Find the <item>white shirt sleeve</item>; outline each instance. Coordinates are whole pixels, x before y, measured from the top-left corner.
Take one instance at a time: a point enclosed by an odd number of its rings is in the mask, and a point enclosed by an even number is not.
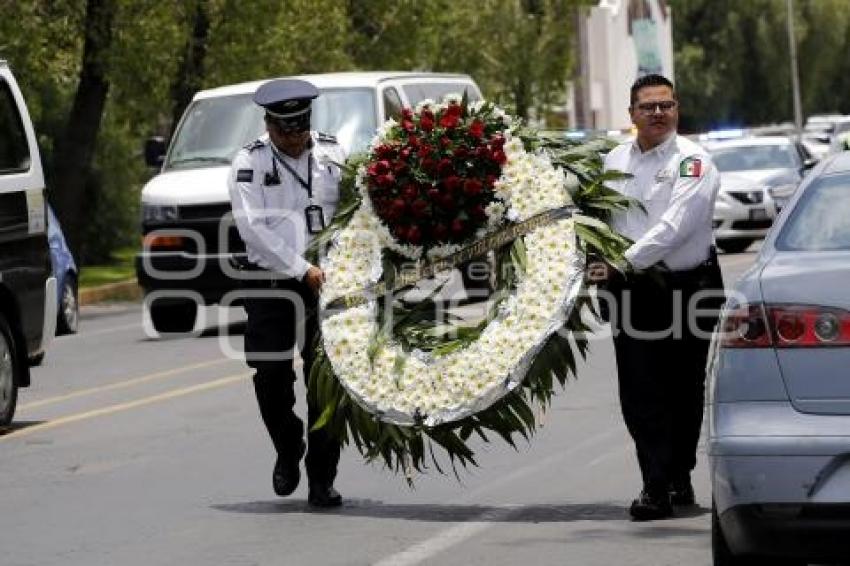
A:
[[[300,255],[277,233],[269,228],[266,222],[266,210],[259,175],[253,168],[250,156],[245,150],[241,150],[234,159],[228,181],[228,185],[234,218],[239,234],[247,246],[264,259],[272,270],[283,273],[283,275],[301,280],[311,265]],[[238,171],[248,169],[254,173],[251,181],[237,181]]]
[[[625,258],[637,269],[645,269],[664,259],[667,254],[682,244],[695,230],[704,229],[705,224],[709,221],[713,211],[716,188],[719,183],[719,173],[711,161],[703,155],[692,156],[701,160],[704,171],[698,178],[678,175],[672,191],[669,205],[657,223],[653,226],[626,251]]]

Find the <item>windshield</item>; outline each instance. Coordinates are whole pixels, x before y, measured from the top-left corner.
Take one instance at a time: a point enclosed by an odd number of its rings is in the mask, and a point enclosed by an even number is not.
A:
[[[794,147],[790,145],[754,145],[752,146],[742,146],[728,147],[711,150],[711,154],[715,165],[722,172],[776,169],[789,169],[799,167]]]
[[[206,167],[215,164],[227,165],[241,147],[260,136],[265,130],[263,119],[263,109],[252,102],[252,94],[246,94],[197,100],[190,105],[174,137],[164,169],[176,169]],[[325,89],[313,104],[311,129],[335,135],[348,154],[365,149],[375,134],[377,126],[375,114],[375,101],[372,89]]]
[[[375,135],[377,130],[376,103],[373,90],[368,88],[350,89],[332,89],[322,90],[321,96],[313,102],[311,129],[335,135],[348,154],[365,150]]]
[[[824,177],[809,188],[794,208],[792,215],[782,229],[777,241],[776,248],[782,250],[850,250],[850,175]]]

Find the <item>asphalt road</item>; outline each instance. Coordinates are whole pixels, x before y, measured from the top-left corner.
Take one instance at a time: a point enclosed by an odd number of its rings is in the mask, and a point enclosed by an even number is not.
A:
[[[0,563],[4,566],[93,565],[410,565],[419,564],[464,565],[710,565],[708,485],[704,452],[694,478],[700,507],[667,521],[640,523],[628,521],[627,508],[640,486],[634,453],[619,413],[611,340],[597,340],[577,379],[558,395],[535,439],[516,451],[499,442],[477,446],[480,468],[461,473],[460,480],[435,472],[415,477],[415,490],[380,466],[365,464],[353,448],[344,451],[337,486],[347,500],[339,510],[315,511],[307,506],[304,484],[287,500],[275,497],[269,484],[274,455],[257,411],[247,367],[225,351],[241,349],[241,323],[218,326],[211,319],[204,334],[193,338],[154,340],[144,335],[139,305],[89,308],[83,315],[80,334],[56,339],[42,367],[33,370],[33,386],[21,391],[16,423],[0,437],[2,492],[0,503]],[[751,264],[753,253],[722,256],[727,284]]]

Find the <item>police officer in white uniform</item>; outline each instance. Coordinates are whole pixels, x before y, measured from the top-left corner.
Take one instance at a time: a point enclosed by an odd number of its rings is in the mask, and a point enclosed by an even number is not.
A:
[[[637,132],[636,140],[616,146],[605,158],[605,169],[630,173],[632,177],[612,184],[618,191],[641,202],[645,210],[634,207],[613,217],[614,228],[634,242],[624,254],[629,265],[623,275],[604,265],[592,265],[589,270],[605,283],[611,305],[610,312],[618,369],[620,401],[625,423],[635,443],[644,487],[629,511],[636,520],[658,519],[673,515],[673,505],[691,505],[695,503],[690,474],[696,463],[696,451],[703,414],[705,369],[710,337],[722,299],[722,278],[713,245],[712,224],[714,204],[719,187],[719,174],[707,153],[698,145],[677,134],[678,102],[672,82],[659,75],[646,75],[632,85],[629,111]],[[695,324],[689,324],[694,307],[716,312],[695,318]],[[689,307],[692,296],[706,290],[710,296]]]
[[[305,382],[309,374],[318,330],[316,313],[317,295],[325,278],[321,269],[306,260],[304,254],[310,241],[333,216],[339,197],[340,164],[345,161],[345,153],[333,137],[310,131],[311,103],[320,93],[311,83],[299,80],[274,80],[264,84],[255,92],[254,101],[265,109],[266,134],[239,151],[233,162],[228,185],[236,225],[247,249],[247,260],[239,266],[247,289],[245,305],[248,316],[245,345],[247,363],[256,370],[254,384],[261,414],[278,455],[273,472],[273,488],[279,496],[291,495],[300,481],[300,459],[307,451],[306,466],[309,481],[308,502],[318,506],[338,506],[342,498],[333,486],[339,455],[339,444],[322,430],[309,432],[306,446],[304,440],[304,426],[293,410],[295,402],[293,358],[296,347],[302,357]],[[321,411],[308,402],[308,431]]]

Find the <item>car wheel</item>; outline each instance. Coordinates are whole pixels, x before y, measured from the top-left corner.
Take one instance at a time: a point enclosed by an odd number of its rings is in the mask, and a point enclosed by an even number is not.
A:
[[[17,377],[20,370],[18,358],[15,353],[15,342],[10,328],[4,317],[0,313],[0,426],[8,425],[12,420],[15,411],[17,399]]]
[[[150,319],[155,330],[161,333],[184,333],[189,332],[194,329],[197,312],[198,304],[193,300],[170,301],[156,300],[151,303],[148,308]]]
[[[805,566],[807,562],[790,559],[782,559],[773,557],[757,556],[750,555],[742,556],[738,556],[733,553],[729,547],[721,528],[719,521],[719,517],[714,502],[712,502],[711,531],[711,542],[712,548],[713,566]]]
[[[68,275],[65,280],[60,298],[57,326],[57,335],[72,334],[78,332],[79,318],[79,308],[77,286],[76,281],[73,276]]]
[[[719,249],[727,253],[737,253],[744,252],[756,240],[748,238],[735,238],[729,239],[718,240],[716,243]]]
[[[713,566],[743,566],[744,562],[742,562],[733,554],[729,548],[719,522],[719,519],[715,504],[712,501],[711,530],[711,538]]]

